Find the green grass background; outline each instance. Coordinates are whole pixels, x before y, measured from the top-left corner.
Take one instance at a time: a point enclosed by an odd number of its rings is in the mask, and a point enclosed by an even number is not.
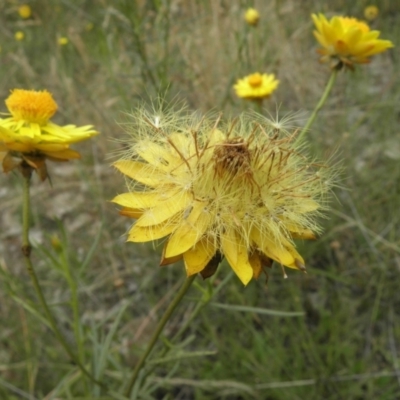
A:
[[[294,125],[301,126],[317,102],[328,79],[329,67],[319,64],[310,13],[345,14],[361,18],[368,1],[277,0],[273,1],[137,0],[33,0],[26,3],[32,7],[33,17],[23,21],[17,14],[18,1],[0,0],[0,99],[5,99],[12,88],[49,89],[60,107],[54,121],[60,124],[94,125],[101,135],[73,147],[81,152],[83,160],[48,165],[52,183],[33,180],[31,240],[35,245],[33,259],[47,298],[69,343],[75,344],[70,294],[74,284],[80,299],[80,342],[84,364],[114,391],[106,394],[83,379],[40,319],[40,311],[20,254],[21,232],[21,179],[16,173],[0,176],[0,399],[60,399],[123,398],[123,388],[158,319],[185,274],[182,264],[159,268],[160,247],[124,242],[131,221],[119,216],[116,207],[108,201],[125,190],[123,178],[109,166],[124,146],[124,124],[129,124],[129,112],[160,95],[168,101],[185,100],[191,109],[222,111],[229,116],[254,106],[235,97],[232,86],[238,78],[257,71],[277,74],[281,86],[265,104],[266,111],[283,116],[291,111]],[[312,151],[323,158],[337,149],[344,172],[328,217],[323,223],[326,232],[316,241],[298,244],[307,262],[308,275],[290,270],[285,281],[278,266],[272,270],[267,288],[263,278],[244,287],[224,263],[212,282],[198,280],[166,328],[164,341],[153,355],[154,367],[143,389],[135,395],[141,399],[339,399],[400,399],[400,76],[399,71],[400,7],[394,0],[375,1],[381,15],[371,24],[397,47],[372,59],[371,65],[357,66],[355,71],[340,73],[332,94],[309,133]],[[168,341],[218,286],[218,292],[210,304],[200,310],[178,341]],[[262,14],[258,28],[247,27],[243,19],[244,10],[253,4]],[[296,316],[266,314],[261,311],[298,312]],[[62,241],[60,247],[55,249],[50,240],[56,236]],[[25,40],[15,41],[15,31],[24,31]],[[61,47],[56,39],[67,36],[69,43]],[[74,283],[68,282],[68,270]]]

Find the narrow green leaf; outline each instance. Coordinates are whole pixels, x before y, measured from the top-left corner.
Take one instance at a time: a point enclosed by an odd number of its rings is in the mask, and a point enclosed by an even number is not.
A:
[[[295,317],[304,316],[304,312],[300,312],[282,311],[266,309],[262,308],[245,306],[237,305],[233,305],[218,303],[210,303],[210,305],[215,307],[232,311],[247,312],[274,316],[285,317]]]

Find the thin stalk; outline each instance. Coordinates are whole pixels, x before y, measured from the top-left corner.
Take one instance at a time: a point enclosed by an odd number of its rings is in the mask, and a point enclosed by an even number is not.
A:
[[[183,334],[200,312],[200,311],[208,305],[215,295],[219,293],[220,291],[225,285],[233,276],[233,271],[230,271],[216,288],[205,294],[202,300],[198,302],[194,310],[190,316],[189,316],[176,333],[169,341],[173,342],[179,338]],[[142,378],[142,384],[147,378],[157,367],[157,365],[153,365],[146,373]],[[159,354],[158,358],[164,358],[168,353],[171,347],[165,346],[163,350]],[[213,287],[214,279],[211,283],[211,287]],[[217,276],[218,271],[213,277],[213,278]]]
[[[333,69],[331,75],[323,93],[318,103],[309,118],[306,124],[303,128],[296,140],[298,142],[302,139],[305,134],[309,129],[313,123],[318,113],[322,108],[328,97],[335,82],[337,75],[338,71],[337,69]]]
[[[78,347],[78,356],[81,362],[84,364],[84,350],[83,343],[81,339],[81,333],[79,311],[79,306],[77,285],[75,280],[71,273],[67,252],[66,246],[63,246],[62,250],[61,259],[65,272],[66,279],[70,288],[71,292],[71,302],[70,302],[73,313],[73,326],[75,337]]]
[[[22,244],[22,251],[28,273],[30,276],[35,290],[40,303],[43,308],[48,321],[56,337],[73,362],[77,365],[84,375],[86,375],[90,380],[104,388],[104,385],[96,380],[85,368],[70,348],[60,331],[45,299],[32,263],[30,258],[31,250],[31,245],[29,239],[30,202],[30,186],[31,172],[30,167],[23,169],[24,184],[23,187],[23,221]]]
[[[256,110],[261,116],[263,113],[263,98],[256,98],[258,99],[254,99],[254,101],[256,104]]]
[[[132,390],[140,372],[144,366],[147,359],[154,347],[157,342],[159,337],[162,332],[164,327],[170,318],[176,308],[190,287],[196,276],[197,275],[193,275],[187,278],[174,298],[167,308],[149,342],[146,350],[136,365],[131,378],[128,388],[125,395],[129,398],[131,394]]]

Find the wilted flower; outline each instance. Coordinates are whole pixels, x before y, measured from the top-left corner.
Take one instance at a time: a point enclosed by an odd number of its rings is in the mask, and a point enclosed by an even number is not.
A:
[[[376,19],[379,13],[379,10],[377,6],[371,5],[369,6],[367,6],[364,10],[364,16],[368,21],[372,21]]]
[[[73,125],[60,126],[53,123],[49,119],[56,113],[58,106],[49,92],[18,89],[14,89],[5,102],[11,116],[7,118],[0,118],[0,152],[6,152],[3,158],[3,170],[7,172],[25,163],[31,168],[36,169],[42,180],[46,179],[47,173],[45,159],[56,161],[65,161],[72,159],[80,158],[79,153],[69,148],[70,144],[87,139],[98,133],[90,126],[77,127]]]
[[[270,96],[275,90],[279,84],[279,80],[276,80],[274,74],[265,74],[255,73],[238,80],[234,87],[237,96],[241,98],[249,99],[253,100],[262,99]]]
[[[320,230],[315,219],[326,207],[324,196],[330,188],[329,169],[308,159],[303,153],[301,145],[295,141],[296,132],[291,133],[277,128],[279,125],[257,114],[244,114],[237,120],[222,124],[219,118],[201,118],[196,114],[160,114],[152,116],[142,109],[135,114],[130,153],[113,165],[128,178],[129,192],[116,196],[112,201],[123,207],[120,214],[137,220],[129,232],[127,241],[138,242],[148,242],[166,237],[162,256],[161,265],[167,265],[183,259],[188,277],[199,272],[204,277],[211,276],[224,256],[243,284],[247,284],[253,277],[257,278],[274,260],[283,266],[296,269],[305,270],[303,257],[296,251],[293,239],[313,239]]]
[[[316,38],[323,47],[317,51],[322,55],[321,62],[333,61],[333,67],[338,68],[344,65],[352,68],[354,63],[368,63],[371,56],[382,52],[394,46],[391,41],[378,39],[380,32],[375,30],[371,31],[367,24],[354,18],[337,16],[328,21],[323,14],[312,14],[312,18],[316,27],[314,34]]]
[[[24,32],[20,31],[16,31],[18,32],[15,32],[14,36],[17,41],[22,41],[25,37],[25,36]]]
[[[252,8],[248,8],[245,14],[245,20],[248,24],[253,26],[257,26],[258,23],[260,18],[260,14],[259,13],[256,9]]]
[[[18,13],[21,18],[26,19],[30,18],[32,14],[31,7],[28,5],[22,5],[18,7]]]

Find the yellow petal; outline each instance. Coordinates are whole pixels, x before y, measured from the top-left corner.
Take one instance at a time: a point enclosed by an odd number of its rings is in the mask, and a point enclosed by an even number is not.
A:
[[[315,200],[311,199],[302,199],[297,203],[296,208],[296,212],[303,213],[311,212],[316,210],[320,208],[320,205]]]
[[[139,226],[150,226],[159,224],[169,219],[179,212],[187,208],[193,200],[191,194],[187,192],[183,192],[179,191],[179,192],[172,196],[164,202],[158,204],[157,206],[146,211],[136,224]]]
[[[169,171],[173,168],[181,163],[181,160],[177,156],[171,154],[168,149],[156,143],[152,143],[147,140],[138,143],[135,147],[135,149],[139,156],[149,163],[161,170],[165,171]]]
[[[178,156],[180,161],[183,161],[183,157],[186,160],[195,154],[195,150],[194,139],[185,135],[181,133],[176,132],[169,135],[168,139],[172,144],[177,156]]]
[[[265,254],[269,258],[274,260],[285,266],[296,269],[303,269],[299,266],[304,266],[304,261],[300,254],[296,251],[294,247],[288,240],[283,237],[280,238],[280,243],[272,240],[265,234],[262,235],[257,228],[253,228],[250,235],[250,239],[254,242],[261,252]]]
[[[196,243],[196,245],[184,253],[183,255],[186,271],[188,276],[201,272],[204,269],[215,254],[217,249],[215,243],[207,238],[203,238],[203,239]]]
[[[152,187],[157,186],[165,180],[165,174],[161,171],[147,164],[136,161],[125,160],[121,160],[113,164],[119,171],[131,178],[139,182]]]
[[[143,211],[141,210],[136,209],[127,207],[125,207],[119,211],[119,214],[130,218],[138,219],[143,215]]]
[[[191,210],[187,218],[182,221],[178,227],[169,238],[166,248],[166,257],[171,257],[185,252],[196,244],[208,228],[211,219],[209,214],[204,212],[204,209],[207,203],[196,201],[190,206]]]
[[[250,263],[248,258],[247,247],[242,237],[232,229],[228,229],[221,237],[221,242],[223,253],[231,267],[242,282],[245,286],[250,281],[253,276],[253,269]]]
[[[156,240],[164,237],[170,234],[176,227],[176,222],[167,221],[160,224],[152,226],[145,226],[147,227],[138,226],[137,223],[132,227],[129,233],[127,241],[138,242],[144,242]]]
[[[32,146],[28,143],[12,142],[7,142],[9,143],[5,143],[6,147],[10,150],[25,153],[34,151],[34,147]]]
[[[294,260],[291,254],[279,244],[269,238],[266,234],[262,234],[258,229],[254,227],[251,232],[250,237],[252,241],[256,244],[260,251],[268,257],[273,259],[278,262],[284,265],[293,263]]]
[[[315,234],[310,230],[309,229],[305,229],[301,230],[302,229],[296,229],[294,230],[290,229],[290,231],[292,238],[296,239],[315,240],[316,238]]]
[[[71,149],[66,149],[66,150],[55,152],[46,151],[42,151],[42,153],[46,155],[49,159],[52,159],[56,161],[63,160],[75,159],[79,159],[81,157],[79,153],[78,152]]]
[[[183,254],[180,254],[176,256],[168,258],[165,255],[166,245],[164,245],[161,259],[160,264],[160,266],[163,266],[172,264],[177,262],[183,259]]]
[[[34,145],[36,149],[43,151],[52,152],[57,152],[62,151],[69,148],[67,144],[53,143],[38,143]]]
[[[143,209],[154,207],[159,201],[164,199],[160,198],[160,193],[156,192],[132,192],[130,193],[125,193],[118,195],[113,199],[111,201],[124,207],[128,207],[132,208]]]

